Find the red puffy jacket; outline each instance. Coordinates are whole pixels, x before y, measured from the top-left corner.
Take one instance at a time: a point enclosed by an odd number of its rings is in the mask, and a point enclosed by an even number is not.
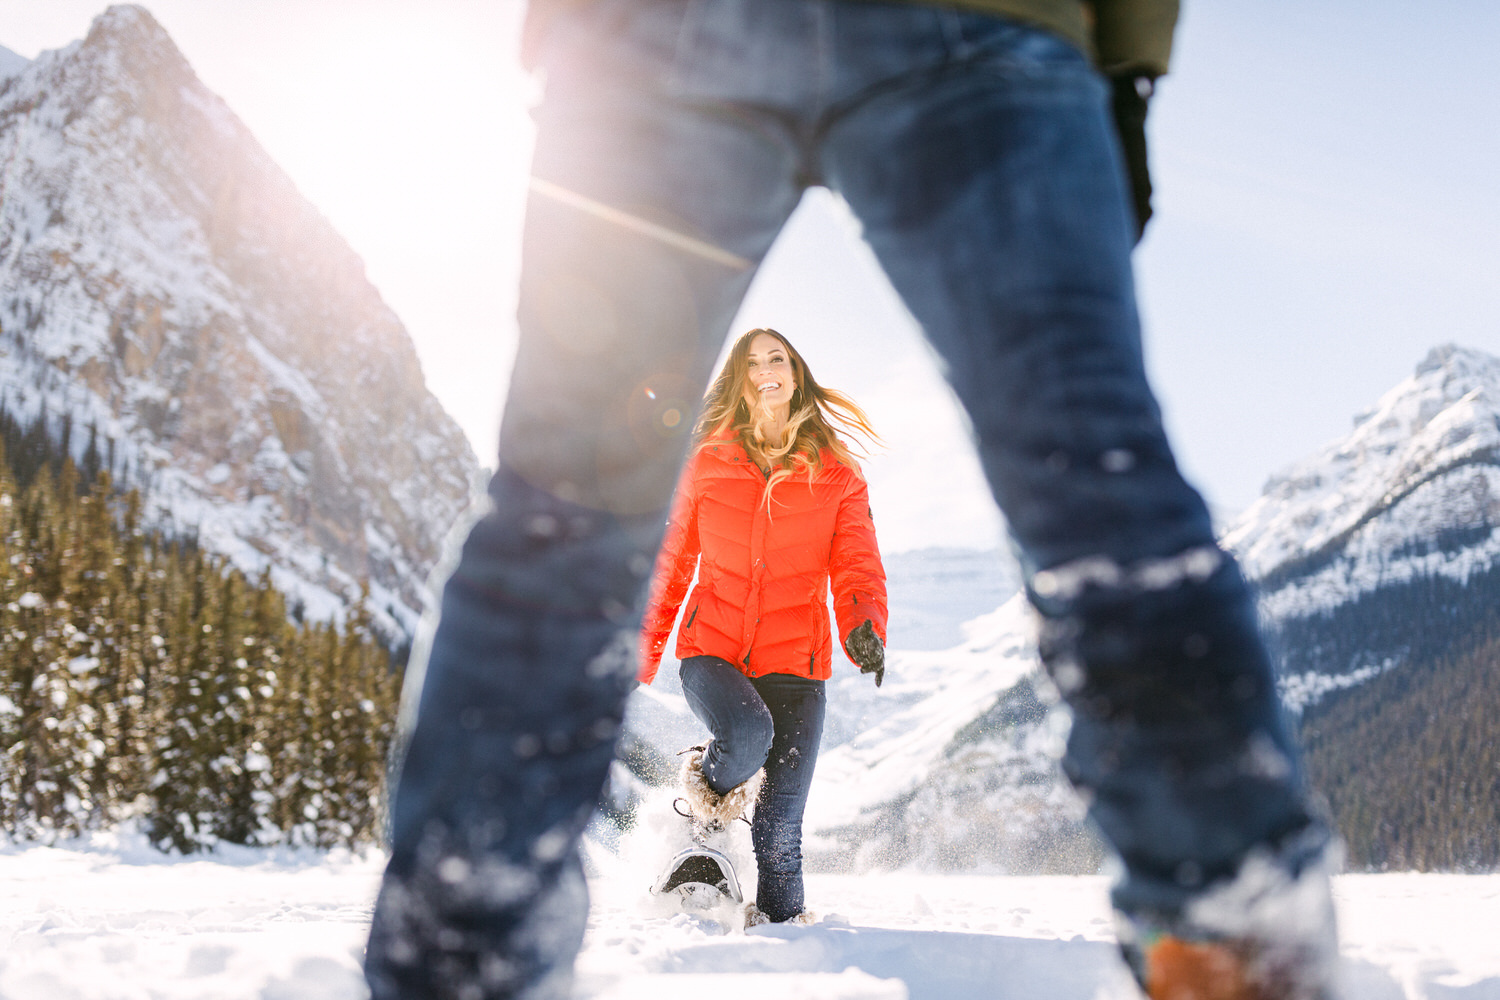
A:
[[[825,449],[821,468],[810,485],[804,472],[777,483],[766,503],[766,477],[737,442],[722,439],[694,453],[678,488],[666,535],[655,566],[649,602],[642,626],[640,679],[647,684],[655,677],[665,644],[697,567],[698,581],[688,598],[676,650],[678,659],[707,654],[735,664],[750,677],[780,672],[826,680],[832,673],[827,594],[831,582],[840,636],[845,637],[868,618],[883,642],[887,623],[885,580],[864,480]]]

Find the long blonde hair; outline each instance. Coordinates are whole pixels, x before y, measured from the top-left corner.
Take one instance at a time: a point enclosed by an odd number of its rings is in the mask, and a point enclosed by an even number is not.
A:
[[[750,458],[769,472],[764,498],[768,502],[774,485],[804,471],[810,484],[822,466],[821,450],[827,448],[837,461],[863,476],[853,452],[836,430],[835,425],[874,444],[880,441],[865,412],[847,394],[819,385],[799,352],[783,335],[770,328],[756,328],[738,337],[721,371],[705,395],[704,406],[694,431],[698,450],[728,436],[738,440]],[[769,412],[749,405],[746,392],[750,385],[748,357],[752,340],[763,333],[779,340],[790,358],[796,386],[785,431],[779,441],[767,441],[767,429],[771,418]]]

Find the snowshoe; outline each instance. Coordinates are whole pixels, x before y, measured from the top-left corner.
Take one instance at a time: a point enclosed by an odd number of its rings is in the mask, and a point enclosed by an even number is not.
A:
[[[676,895],[684,909],[709,909],[727,900],[737,904],[744,899],[731,862],[724,853],[701,844],[695,844],[678,853],[667,866],[651,889],[654,895]]]

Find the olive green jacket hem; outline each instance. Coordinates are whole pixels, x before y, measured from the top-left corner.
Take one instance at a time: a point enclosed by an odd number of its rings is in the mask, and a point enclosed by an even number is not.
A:
[[[1090,55],[1102,71],[1110,74],[1132,72],[1158,76],[1167,72],[1171,54],[1172,38],[1179,10],[1178,0],[977,0],[903,0],[1012,18],[1039,26],[1065,38]],[[541,23],[561,8],[589,0],[532,0],[523,45],[523,60],[529,64],[534,41],[541,35]]]
[[[907,2],[919,2],[1011,18],[1033,24],[1061,35],[1090,55],[1104,73],[1138,72],[1154,76],[1165,74],[1169,67],[1173,34],[1179,11],[1179,0],[1094,0],[1090,3],[1073,0],[903,0]]]

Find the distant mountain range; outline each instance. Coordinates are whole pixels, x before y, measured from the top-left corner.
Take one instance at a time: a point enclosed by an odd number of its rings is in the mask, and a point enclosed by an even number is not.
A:
[[[142,7],[113,6],[94,21],[86,38],[29,62],[7,51],[0,54],[0,403],[20,420],[70,428],[70,445],[80,458],[91,440],[117,480],[142,490],[151,527],[193,537],[252,575],[263,570],[311,617],[334,617],[369,584],[371,609],[389,635],[411,634],[421,607],[424,582],[448,530],[474,495],[479,469],[463,433],[427,389],[408,333],[368,280],[361,260],[275,164],[231,110],[203,85],[166,33]]]

